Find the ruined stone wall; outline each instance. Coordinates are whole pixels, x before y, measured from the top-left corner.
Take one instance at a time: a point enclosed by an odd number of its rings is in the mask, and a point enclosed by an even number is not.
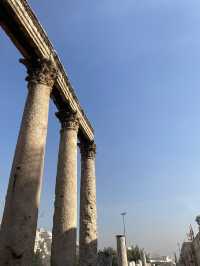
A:
[[[187,266],[196,266],[195,263],[195,259],[194,255],[193,246],[192,247],[193,243],[189,241],[188,242],[184,242],[182,246],[181,251],[179,263],[182,265]]]
[[[193,242],[193,247],[195,255],[197,265],[200,266],[200,234],[198,233],[195,238]]]

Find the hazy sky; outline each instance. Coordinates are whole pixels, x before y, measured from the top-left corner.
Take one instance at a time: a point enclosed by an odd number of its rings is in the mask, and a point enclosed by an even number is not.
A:
[[[177,249],[177,242],[184,240],[190,222],[197,229],[193,219],[200,213],[200,31],[199,0],[122,0],[81,1],[75,0],[33,0],[29,1],[49,35],[66,69],[82,105],[95,128],[98,151],[97,158],[97,185],[98,209],[99,247],[111,245],[115,247],[115,235],[122,232],[122,224],[120,212],[127,211],[127,231],[129,244],[138,244],[148,251],[163,254],[170,254]],[[18,63],[19,54],[1,29],[0,34],[0,61],[1,93],[0,116],[1,125],[0,154],[0,173],[2,180],[0,188],[1,210],[2,211],[13,156],[25,100],[27,93],[24,67]],[[40,212],[39,226],[51,229],[52,223],[54,192],[60,125],[54,115],[56,108],[51,104],[50,109],[47,147],[43,189]]]

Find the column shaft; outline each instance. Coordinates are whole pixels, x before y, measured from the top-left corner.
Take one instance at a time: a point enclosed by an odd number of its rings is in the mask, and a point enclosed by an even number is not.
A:
[[[76,248],[77,226],[77,141],[78,121],[75,116],[66,114],[66,112],[59,112],[57,115],[61,121],[62,125],[60,140],[59,154],[57,172],[56,185],[55,208],[53,226],[52,252],[51,261],[51,266],[74,266],[76,262]]]
[[[84,143],[80,143],[81,153],[81,182],[80,205],[80,229],[79,250],[79,254],[80,266],[97,266],[97,224],[96,201],[96,186],[95,165],[95,161],[96,145],[93,143],[88,144]]]
[[[127,254],[126,245],[125,236],[121,235],[117,236],[117,246],[118,262],[118,266],[128,266]]]
[[[55,70],[48,60],[38,61],[32,70],[29,69],[29,77],[28,94],[23,115],[22,121],[17,144],[11,172],[2,222],[0,233],[0,265],[6,265],[13,266],[18,265],[23,266],[32,265],[32,261],[37,221],[41,187],[41,179],[43,170],[45,147],[47,131],[49,102],[51,89],[53,85],[53,76],[55,79]],[[46,76],[47,72],[52,76]]]

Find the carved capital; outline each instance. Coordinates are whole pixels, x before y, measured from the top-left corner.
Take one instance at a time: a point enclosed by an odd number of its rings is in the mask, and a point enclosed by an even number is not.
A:
[[[58,73],[54,65],[51,60],[50,60],[46,58],[42,58],[44,59],[39,59],[31,61],[29,61],[25,59],[20,59],[20,62],[24,64],[27,68],[28,77],[27,75],[26,80],[27,81],[31,84],[34,83],[40,83],[48,86],[52,88],[57,77],[57,73]]]
[[[64,110],[60,110],[60,111],[56,113],[57,118],[60,120],[62,127],[62,129],[70,129],[78,131],[79,125],[79,119],[77,115],[77,113],[68,112]]]
[[[96,153],[96,144],[93,142],[81,142],[79,145],[81,154],[83,158],[94,159],[95,159]]]

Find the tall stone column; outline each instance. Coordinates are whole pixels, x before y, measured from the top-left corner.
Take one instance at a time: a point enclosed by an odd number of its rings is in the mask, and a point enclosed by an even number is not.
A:
[[[47,133],[48,117],[49,103],[50,95],[56,76],[56,71],[50,60],[43,59],[27,65],[28,71],[28,94],[26,102],[14,158],[7,193],[5,206],[0,233],[0,266],[6,265],[13,266],[17,265],[24,266],[32,265],[35,237],[36,231],[41,188],[44,159],[46,137]]]
[[[57,170],[56,186],[55,207],[53,226],[52,252],[51,259],[51,266],[75,266],[76,260],[76,251],[77,217],[77,135],[79,124],[76,114],[68,113],[65,111],[61,111],[57,113],[57,114],[62,126],[60,139],[59,154]]]
[[[81,155],[81,182],[80,205],[80,226],[79,249],[79,254],[80,266],[97,266],[97,223],[96,200],[96,187],[95,166],[95,162],[96,146],[93,142],[91,143],[82,142],[80,145]]]
[[[126,243],[125,236],[123,235],[119,235],[115,237],[117,237],[117,248],[118,262],[118,266],[128,266],[127,254]]]

